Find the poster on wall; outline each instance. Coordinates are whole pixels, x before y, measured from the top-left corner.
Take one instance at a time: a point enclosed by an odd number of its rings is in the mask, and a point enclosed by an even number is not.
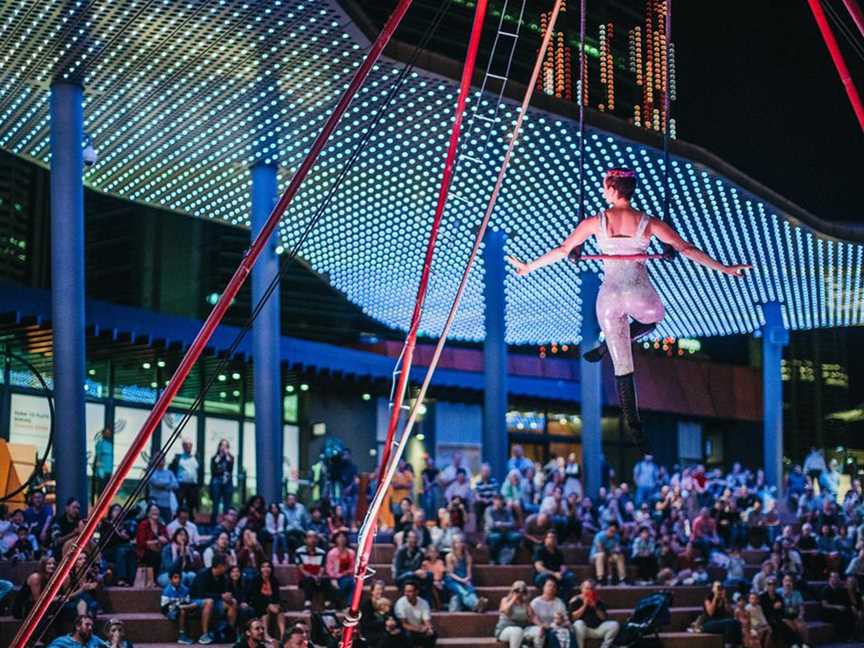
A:
[[[143,426],[150,412],[150,409],[123,407],[117,406],[114,411],[114,467],[118,466],[129,449],[135,437]],[[140,480],[144,474],[150,457],[150,447],[148,446],[137,458],[129,475],[130,479]]]
[[[44,453],[49,438],[50,412],[47,399],[43,397],[24,394],[12,394],[9,426],[11,443],[31,445],[34,450],[34,462],[37,455]],[[87,461],[87,475],[91,474],[93,452],[97,438],[104,426],[105,409],[103,404],[87,402],[85,408],[87,441],[86,445]]]
[[[229,444],[229,450],[235,459],[234,472],[235,486],[237,477],[239,450],[239,424],[237,420],[225,419],[213,417],[206,417],[205,422],[204,471],[205,475],[205,483],[209,483],[210,475],[210,460],[215,454],[222,439],[226,439]]]
[[[43,453],[48,442],[50,419],[50,413],[47,398],[21,394],[12,394],[11,401],[10,424],[10,432],[9,439],[11,443],[26,444],[33,446],[35,455]]]

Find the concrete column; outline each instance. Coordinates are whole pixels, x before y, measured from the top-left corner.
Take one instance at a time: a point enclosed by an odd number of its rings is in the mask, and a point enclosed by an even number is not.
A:
[[[268,501],[282,501],[283,436],[281,374],[280,367],[280,308],[279,291],[278,287],[271,295],[253,324],[253,375],[255,412],[256,492]],[[271,163],[256,163],[250,169],[252,180],[252,205],[251,226],[253,238],[262,229],[277,199],[277,166]],[[275,232],[273,239],[263,251],[252,272],[252,302],[254,307],[265,293],[270,283],[279,270],[279,259],[275,252],[276,238]]]
[[[783,485],[783,403],[781,365],[783,349],[789,342],[789,333],[784,324],[781,304],[777,302],[770,302],[762,305],[762,310],[765,321],[762,331],[763,424],[764,460],[766,480],[770,486],[775,486],[779,496]]]
[[[484,366],[484,400],[482,438],[482,456],[490,465],[495,476],[501,481],[505,476],[507,460],[509,453],[506,420],[507,406],[507,365],[505,281],[506,277],[505,254],[506,233],[490,229],[486,234],[483,254],[485,274],[484,285],[485,315]]]
[[[86,473],[85,358],[84,198],[83,181],[83,89],[79,84],[55,81],[50,90],[50,135],[51,169],[50,177],[52,289],[53,370],[56,428],[53,453],[59,511],[68,497],[75,497],[80,501],[83,513],[88,502]]]
[[[586,271],[581,276],[582,283],[581,290],[581,333],[582,337],[579,348],[580,358],[580,396],[581,406],[584,485],[586,494],[592,497],[596,496],[601,486],[602,444],[601,422],[602,416],[602,363],[590,363],[581,358],[581,354],[597,345],[600,334],[600,329],[596,314],[596,301],[600,283],[598,275],[592,272]]]

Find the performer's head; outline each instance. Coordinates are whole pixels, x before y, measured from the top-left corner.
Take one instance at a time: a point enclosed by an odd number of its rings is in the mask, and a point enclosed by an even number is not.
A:
[[[611,204],[613,204],[623,199],[629,202],[637,186],[637,180],[635,172],[629,169],[623,168],[612,168],[606,172],[603,185],[605,199]]]

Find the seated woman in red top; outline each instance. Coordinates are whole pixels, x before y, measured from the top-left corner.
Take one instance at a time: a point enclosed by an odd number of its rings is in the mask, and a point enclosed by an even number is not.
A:
[[[159,507],[152,503],[147,510],[147,516],[139,523],[136,533],[136,551],[139,566],[147,569],[146,585],[154,585],[154,575],[159,573],[161,562],[162,548],[170,542],[165,525],[161,522]]]
[[[355,558],[355,552],[348,547],[348,536],[344,531],[338,533],[333,539],[334,545],[327,554],[326,561],[326,573],[331,582],[331,586],[334,591],[338,606],[344,607],[348,605],[354,585],[353,570]]]

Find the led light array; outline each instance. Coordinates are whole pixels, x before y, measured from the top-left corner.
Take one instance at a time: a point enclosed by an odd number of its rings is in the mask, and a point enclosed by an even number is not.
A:
[[[258,160],[279,161],[282,187],[296,169],[362,57],[362,50],[340,26],[342,19],[324,0],[198,3],[169,1],[155,4],[130,24],[142,1],[106,3],[95,8],[79,2],[63,14],[60,1],[47,1],[29,15],[24,0],[0,7],[0,36],[12,36],[0,79],[0,146],[48,163],[47,92],[24,79],[50,80],[59,61],[86,75],[85,129],[93,136],[100,160],[86,173],[90,186],[129,198],[239,225],[249,225],[250,165]],[[742,280],[706,270],[684,259],[650,264],[650,272],[668,310],[656,338],[722,335],[755,331],[762,325],[761,302],[782,300],[786,322],[792,329],[862,324],[862,245],[818,237],[714,173],[682,159],[672,159],[669,219],[686,239],[725,262],[752,261],[755,270]],[[368,314],[391,326],[407,327],[437,195],[456,96],[456,84],[414,72],[402,89],[301,254]],[[528,260],[559,244],[575,226],[580,200],[577,190],[579,151],[578,131],[573,123],[530,111],[492,223],[508,234],[507,252]],[[461,158],[445,215],[421,332],[432,336],[440,333],[518,110],[507,103],[495,125],[477,120],[462,152],[480,158],[480,164]],[[522,344],[580,341],[581,279],[577,266],[564,262],[522,278],[507,275],[507,341]],[[291,249],[364,134],[402,67],[383,60],[359,93],[283,221],[279,234],[284,249]],[[611,166],[631,166],[641,178],[635,205],[662,216],[664,168],[660,151],[589,129],[585,145],[586,214],[602,211],[602,174]],[[453,333],[458,339],[481,340],[484,336],[484,271],[482,257],[470,280]],[[482,114],[493,114],[494,104],[473,94],[468,111],[480,100]],[[490,144],[480,151],[484,128],[492,128]],[[88,29],[75,28],[82,14]],[[589,263],[587,271],[601,271],[599,264]],[[645,81],[652,85],[657,69]]]

